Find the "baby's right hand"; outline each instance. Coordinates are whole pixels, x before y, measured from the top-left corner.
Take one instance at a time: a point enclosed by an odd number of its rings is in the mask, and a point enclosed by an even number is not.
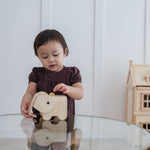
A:
[[[27,102],[21,105],[21,112],[24,117],[28,118],[32,118],[31,114],[30,116],[29,113],[28,109],[30,101],[27,101]]]

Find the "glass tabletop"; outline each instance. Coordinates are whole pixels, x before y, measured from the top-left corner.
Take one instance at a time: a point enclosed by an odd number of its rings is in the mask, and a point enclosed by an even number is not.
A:
[[[105,118],[76,115],[77,116],[70,116],[64,121],[60,121],[59,122],[57,118],[53,118],[49,121],[45,121],[40,118],[36,119],[30,118],[25,118],[20,115],[2,115],[0,118],[0,150],[108,150],[112,149],[121,150],[150,150],[150,133],[143,129],[137,126],[120,121]]]

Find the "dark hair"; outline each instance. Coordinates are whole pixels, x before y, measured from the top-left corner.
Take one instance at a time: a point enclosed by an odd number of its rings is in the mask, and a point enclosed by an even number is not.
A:
[[[37,53],[37,49],[44,44],[49,41],[54,41],[59,42],[62,46],[64,50],[67,48],[67,52],[66,56],[67,56],[69,51],[68,48],[68,47],[64,38],[62,34],[59,32],[55,30],[46,29],[48,30],[41,31],[36,37],[34,43],[34,51],[36,56],[38,56]]]

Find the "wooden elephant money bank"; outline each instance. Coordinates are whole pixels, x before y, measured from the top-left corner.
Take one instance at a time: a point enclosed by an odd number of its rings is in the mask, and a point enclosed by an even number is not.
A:
[[[49,120],[52,118],[50,117],[56,116],[61,120],[65,120],[67,117],[67,97],[64,95],[55,95],[54,93],[50,93],[49,96],[46,92],[40,91],[42,92],[37,92],[34,96],[29,106],[29,114],[33,116],[33,117],[37,117],[35,116],[37,115],[32,113],[32,109],[33,107],[40,112],[41,115],[44,120]]]

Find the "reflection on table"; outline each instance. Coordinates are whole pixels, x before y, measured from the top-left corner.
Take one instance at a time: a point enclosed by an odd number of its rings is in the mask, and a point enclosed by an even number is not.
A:
[[[27,129],[26,124],[28,124],[28,120],[27,118],[23,118],[21,122],[21,127],[24,133],[26,134],[28,143],[28,148],[32,150],[74,150],[78,150],[79,148],[80,142],[82,138],[82,133],[81,129],[77,129],[79,128],[74,129],[74,116],[70,116],[64,121],[58,120],[58,118],[57,117],[53,117],[50,121],[45,121],[41,118],[36,119],[35,117],[33,120],[33,121],[35,125],[33,129],[32,135],[26,129]],[[27,126],[30,128],[32,127]]]

